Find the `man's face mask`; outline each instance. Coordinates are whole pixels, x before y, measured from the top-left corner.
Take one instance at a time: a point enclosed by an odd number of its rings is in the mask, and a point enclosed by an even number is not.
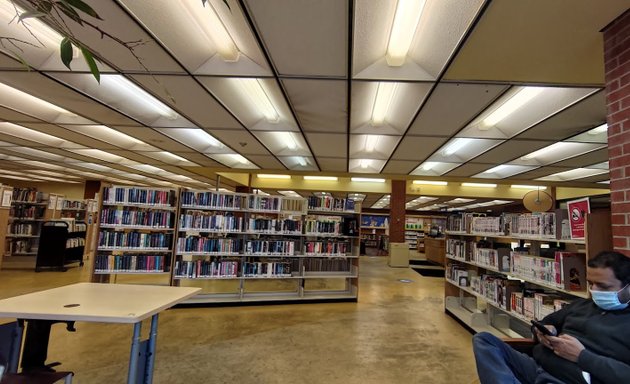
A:
[[[629,304],[628,302],[624,303],[620,302],[618,294],[629,286],[627,285],[618,291],[604,291],[590,290],[591,295],[593,300],[597,306],[604,310],[619,310],[627,308]]]

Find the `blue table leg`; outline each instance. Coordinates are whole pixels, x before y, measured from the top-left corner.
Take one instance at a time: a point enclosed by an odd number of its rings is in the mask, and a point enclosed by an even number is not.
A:
[[[154,366],[155,364],[155,358],[157,337],[158,319],[158,314],[152,315],[151,325],[151,329],[147,349],[147,359],[145,371],[145,384],[152,384]]]
[[[138,322],[134,324],[134,328],[131,346],[130,358],[129,363],[128,377],[127,384],[136,384],[137,367],[140,355],[140,342],[142,322]]]

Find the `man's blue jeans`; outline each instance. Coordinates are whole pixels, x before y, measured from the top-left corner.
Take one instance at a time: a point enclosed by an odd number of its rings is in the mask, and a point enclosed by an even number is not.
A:
[[[498,338],[491,334],[486,332],[481,332],[473,336],[473,348],[476,361],[478,375],[480,380],[481,384],[526,384],[557,383],[562,384],[562,382],[554,378],[538,366],[533,358],[517,351]]]

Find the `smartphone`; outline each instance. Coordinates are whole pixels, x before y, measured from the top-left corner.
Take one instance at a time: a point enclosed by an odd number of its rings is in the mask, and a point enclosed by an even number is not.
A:
[[[531,320],[532,325],[536,327],[543,335],[552,336],[556,336],[555,332],[554,332],[547,328],[544,324],[540,322],[535,320]]]

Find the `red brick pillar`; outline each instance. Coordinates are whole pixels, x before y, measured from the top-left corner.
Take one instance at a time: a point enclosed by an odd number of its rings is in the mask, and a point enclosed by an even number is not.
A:
[[[604,40],[605,72],[609,155],[610,177],[612,226],[613,244],[614,249],[630,256],[630,11],[626,11],[606,27],[603,32]]]
[[[406,180],[392,180],[391,183],[390,208],[389,235],[390,239],[390,243],[401,243],[405,242],[405,230],[406,192]]]

